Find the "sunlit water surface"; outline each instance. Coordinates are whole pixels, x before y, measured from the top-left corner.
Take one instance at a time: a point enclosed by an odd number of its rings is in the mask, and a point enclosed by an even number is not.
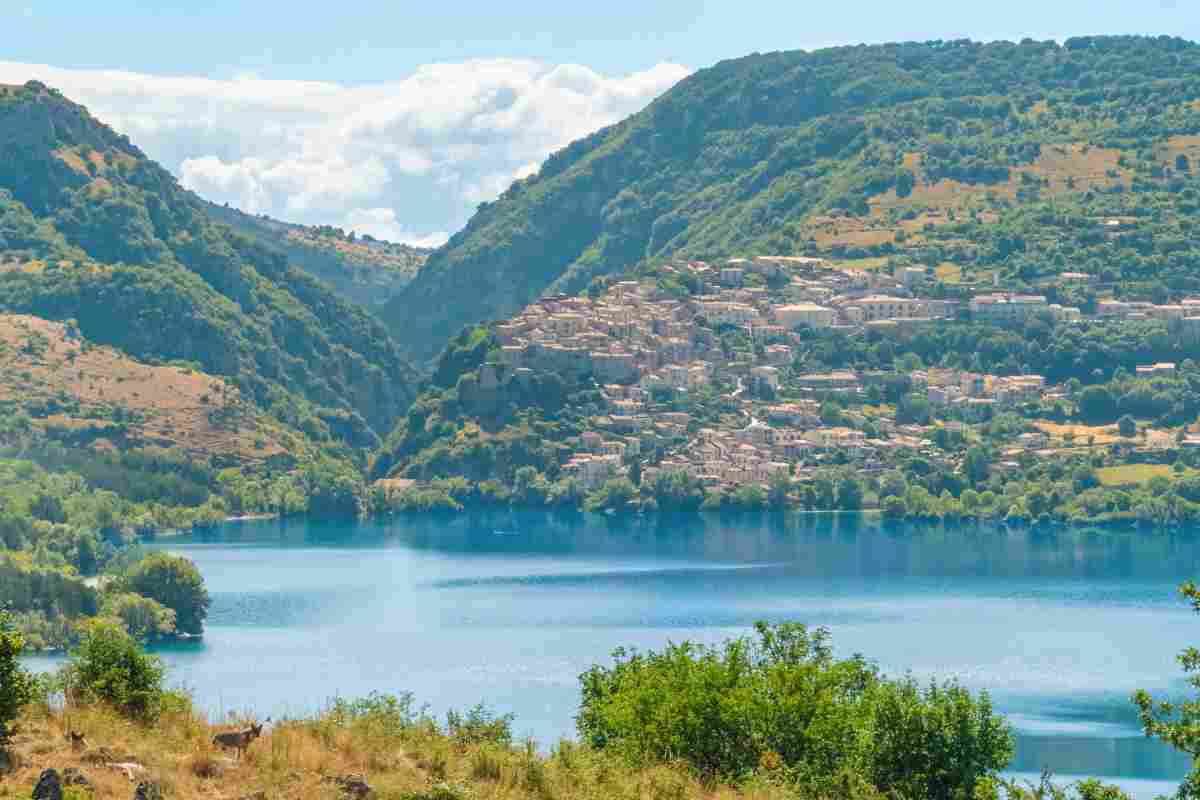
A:
[[[334,696],[357,696],[373,691],[411,691],[437,714],[483,701],[496,710],[516,713],[516,730],[547,744],[574,732],[578,674],[620,645],[657,649],[670,640],[714,641],[746,633],[755,620],[790,620],[830,627],[839,653],[864,653],[889,673],[958,678],[972,688],[987,689],[1018,733],[1013,773],[1034,775],[1047,766],[1059,777],[1103,776],[1146,798],[1170,791],[1188,769],[1188,759],[1142,736],[1129,697],[1139,687],[1175,697],[1185,690],[1174,655],[1200,632],[1175,590],[1181,581],[1197,574],[1200,540],[1170,534],[1037,533],[984,529],[881,528],[795,516],[695,516],[623,521],[599,517],[499,513],[458,517],[421,517],[369,525],[263,522],[230,524],[209,535],[167,541],[161,546],[197,561],[214,599],[204,642],[164,648],[173,681],[186,685],[214,716],[238,710],[279,717],[312,711]]]

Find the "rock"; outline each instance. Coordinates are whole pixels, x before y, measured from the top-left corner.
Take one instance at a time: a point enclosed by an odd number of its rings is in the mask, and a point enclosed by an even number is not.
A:
[[[163,800],[163,793],[161,787],[157,782],[151,781],[142,781],[137,786],[133,796],[133,800]]]
[[[62,800],[62,785],[59,773],[54,769],[47,769],[42,772],[32,795],[32,800]]]
[[[364,800],[374,791],[361,775],[347,775],[345,776],[333,776],[325,778],[325,782],[337,785],[344,795],[355,800]]]
[[[105,765],[112,769],[123,772],[131,782],[135,780],[146,771],[142,765],[135,762],[118,762],[116,763],[109,763]]]
[[[72,767],[68,767],[63,770],[62,777],[62,784],[68,786],[76,786],[91,790],[94,788],[91,782],[79,769]]]

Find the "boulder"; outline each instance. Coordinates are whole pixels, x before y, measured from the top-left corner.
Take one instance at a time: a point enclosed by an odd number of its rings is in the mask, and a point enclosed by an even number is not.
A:
[[[136,788],[133,796],[133,800],[163,800],[163,793],[160,785],[156,781],[140,781]]]
[[[325,782],[334,784],[340,789],[343,795],[354,800],[363,800],[372,794],[372,788],[365,780],[363,776],[357,775],[347,775],[343,776],[332,776],[325,778]]]
[[[32,800],[62,800],[62,783],[59,773],[54,769],[46,769],[41,774],[32,794]]]
[[[73,767],[68,767],[63,770],[62,777],[62,783],[66,786],[75,786],[90,790],[94,788],[92,782],[87,778],[85,774],[78,769]]]

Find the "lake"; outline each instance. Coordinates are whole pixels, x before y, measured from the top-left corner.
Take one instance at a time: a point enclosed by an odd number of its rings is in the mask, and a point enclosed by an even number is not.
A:
[[[1099,776],[1119,783],[1141,798],[1169,792],[1189,768],[1189,759],[1142,736],[1130,696],[1137,687],[1176,697],[1185,691],[1175,653],[1200,637],[1200,625],[1175,590],[1200,567],[1200,540],[1176,535],[1010,531],[1000,528],[880,527],[806,515],[714,515],[633,519],[499,511],[454,517],[408,517],[379,525],[273,521],[229,524],[212,533],[158,545],[196,560],[214,598],[205,640],[162,649],[175,682],[185,684],[214,716],[239,710],[283,717],[312,711],[333,697],[409,690],[438,714],[484,701],[496,711],[516,714],[515,730],[545,744],[573,734],[578,674],[622,644],[655,649],[670,640],[714,641],[746,633],[756,620],[792,620],[830,628],[839,654],[864,653],[889,673],[958,678],[972,688],[987,689],[1019,733],[1013,773]]]

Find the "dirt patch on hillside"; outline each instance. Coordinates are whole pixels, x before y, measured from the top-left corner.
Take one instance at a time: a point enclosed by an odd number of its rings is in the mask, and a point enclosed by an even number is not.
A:
[[[113,349],[89,344],[65,324],[24,315],[0,315],[0,402],[18,403],[41,427],[75,431],[119,429],[130,443],[177,447],[192,453],[255,461],[284,453],[278,428],[242,399],[237,389],[221,379],[199,371],[173,366],[152,366],[137,361]]]

